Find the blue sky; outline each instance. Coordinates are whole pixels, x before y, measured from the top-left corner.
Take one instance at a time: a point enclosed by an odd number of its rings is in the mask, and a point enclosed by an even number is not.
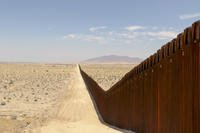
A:
[[[200,18],[200,1],[194,0],[189,1],[183,0],[152,0],[150,1],[138,0],[60,0],[0,0],[0,61],[31,62],[57,62],[62,63],[77,62],[88,58],[111,54],[132,56],[145,58],[154,53],[159,48],[173,38],[186,27],[191,25],[192,23]]]

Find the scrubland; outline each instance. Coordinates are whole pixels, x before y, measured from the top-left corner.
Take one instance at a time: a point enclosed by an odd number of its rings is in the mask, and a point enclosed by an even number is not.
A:
[[[105,90],[107,90],[113,85],[117,82],[128,72],[132,69],[133,69],[135,65],[133,64],[82,64],[81,67],[83,71],[84,71],[91,77]]]
[[[112,133],[125,132],[131,132],[124,130],[118,129],[106,124],[106,125],[100,121],[99,117],[91,98],[80,74],[78,67],[76,65],[34,64],[4,64],[0,64],[0,132],[3,133],[70,133],[81,133],[85,132],[90,133],[96,132],[97,133],[108,132]],[[114,65],[116,66],[108,65],[95,65],[93,66],[83,65],[83,68],[95,78],[100,81],[105,85],[109,86],[121,78],[123,74],[131,69],[133,65]]]
[[[62,98],[64,93],[67,86],[75,65],[53,65],[31,64],[1,64],[0,67],[0,131],[15,132],[20,132],[26,128],[27,131],[34,126],[39,126],[43,124],[43,121],[48,118],[53,116],[54,110],[58,105],[59,107],[59,102]]]

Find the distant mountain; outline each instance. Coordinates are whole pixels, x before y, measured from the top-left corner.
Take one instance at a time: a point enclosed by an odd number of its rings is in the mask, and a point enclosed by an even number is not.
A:
[[[82,62],[82,63],[95,64],[116,64],[114,63],[119,64],[126,64],[124,63],[131,64],[139,64],[142,60],[141,58],[135,57],[124,56],[112,55],[107,55],[109,56],[104,56],[93,58],[88,59]]]

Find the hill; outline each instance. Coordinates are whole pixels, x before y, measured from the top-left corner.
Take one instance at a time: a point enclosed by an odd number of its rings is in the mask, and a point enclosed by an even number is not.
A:
[[[113,55],[109,55],[107,56],[102,56],[94,58],[91,58],[84,61],[81,63],[94,64],[139,64],[142,60],[141,58],[135,57],[123,56]]]

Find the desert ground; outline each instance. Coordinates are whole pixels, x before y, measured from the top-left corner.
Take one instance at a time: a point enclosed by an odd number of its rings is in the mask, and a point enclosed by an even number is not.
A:
[[[3,133],[94,133],[92,132],[100,133],[104,132],[108,133],[127,132],[131,132],[116,128],[104,123],[101,119],[96,110],[81,76],[77,65],[64,65],[32,64],[0,64],[0,132]],[[106,73],[110,72],[110,75],[117,73],[117,76],[110,76],[109,78],[121,76],[124,75],[121,73],[129,71],[130,67],[118,67],[111,72],[111,68],[106,69],[109,66],[105,67]],[[91,68],[93,67],[84,65],[85,70],[93,69]],[[110,85],[113,84],[113,79],[112,83],[106,82]],[[98,74],[94,71],[93,75]],[[101,70],[98,71],[103,71],[100,65]],[[119,79],[114,79],[115,81]]]
[[[99,84],[102,88],[102,89],[107,90],[117,82],[128,72],[132,69],[133,69],[135,65],[133,64],[82,64],[81,66],[82,70],[83,70]]]

